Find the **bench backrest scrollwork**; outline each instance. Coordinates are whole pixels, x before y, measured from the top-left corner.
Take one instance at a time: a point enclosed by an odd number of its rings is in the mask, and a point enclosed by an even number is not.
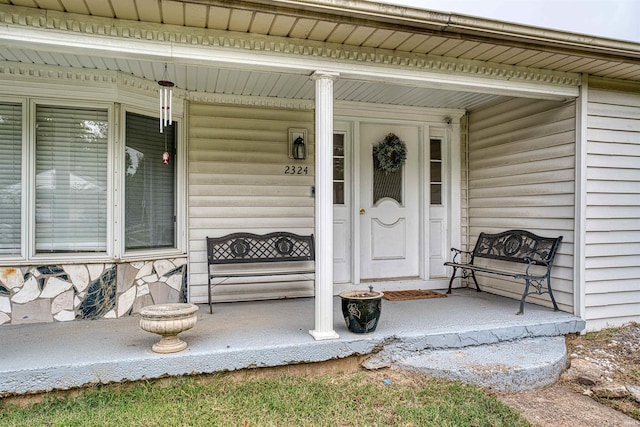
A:
[[[563,237],[549,238],[538,236],[530,232],[523,230],[510,230],[501,233],[495,234],[480,233],[472,254],[472,263],[474,258],[482,258],[516,262],[518,263],[550,265],[553,261]]]
[[[207,237],[207,256],[209,264],[238,264],[295,261],[314,261],[315,257],[314,239],[313,235],[303,236],[288,232],[276,232],[262,235],[240,232],[221,237]]]

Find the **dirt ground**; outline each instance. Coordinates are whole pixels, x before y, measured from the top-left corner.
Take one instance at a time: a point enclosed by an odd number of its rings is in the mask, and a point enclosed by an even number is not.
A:
[[[567,336],[568,368],[557,383],[551,386],[519,393],[499,394],[498,398],[521,411],[524,416],[535,425],[546,427],[555,426],[640,426],[640,347],[640,324],[633,323],[620,328],[609,329],[580,336]]]

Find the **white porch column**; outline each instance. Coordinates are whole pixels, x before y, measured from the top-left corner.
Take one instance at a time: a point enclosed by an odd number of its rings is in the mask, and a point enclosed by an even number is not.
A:
[[[315,233],[316,245],[315,274],[315,329],[308,332],[317,340],[335,339],[339,337],[333,328],[333,180],[333,81],[339,74],[328,72],[317,71],[310,76],[315,82],[315,174],[316,178],[315,187]]]

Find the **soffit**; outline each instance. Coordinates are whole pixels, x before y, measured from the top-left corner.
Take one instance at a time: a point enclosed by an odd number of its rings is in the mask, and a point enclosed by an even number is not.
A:
[[[601,77],[640,81],[640,46],[636,43],[617,41],[462,16],[393,6],[375,2],[334,0],[263,0],[241,1],[195,0],[0,0],[0,3],[102,17],[266,35],[371,48],[377,48],[402,52],[490,62],[516,66],[530,66],[563,72],[584,73]]]
[[[279,37],[378,52],[397,52],[403,55],[428,55],[433,58],[450,58],[511,66],[517,66],[572,73],[584,72],[601,77],[640,81],[640,64],[628,61],[624,55],[577,54],[567,49],[550,49],[542,45],[534,46],[520,40],[493,40],[475,29],[466,33],[458,27],[443,29],[444,14],[432,13],[436,19],[421,21],[419,26],[401,19],[390,20],[386,14],[350,13],[339,15],[331,8],[319,8],[319,5],[351,3],[371,7],[381,7],[380,3],[338,0],[259,0],[230,2],[213,0],[172,1],[168,0],[0,0],[0,4],[39,9],[38,13],[65,12],[102,18],[111,18],[136,21],[149,25],[170,24],[202,30],[227,31],[238,34]],[[314,86],[307,75],[289,74],[247,69],[239,70],[180,64],[168,63],[168,72],[179,88],[194,92],[310,100],[314,99]],[[494,94],[410,86],[398,84],[341,79],[335,82],[335,99],[342,100],[422,107],[473,109],[502,98]],[[33,65],[50,65],[85,69],[118,71],[156,82],[163,77],[165,62],[82,54],[47,48],[29,48],[6,45],[0,47],[0,60]]]

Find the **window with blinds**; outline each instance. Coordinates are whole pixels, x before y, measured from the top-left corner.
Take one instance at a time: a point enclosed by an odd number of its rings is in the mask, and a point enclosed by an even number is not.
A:
[[[37,105],[36,110],[35,151],[35,244],[36,253],[59,252],[106,252],[107,226],[107,172],[108,116],[107,110]]]
[[[21,176],[22,154],[22,104],[0,103],[0,255],[18,255],[21,251],[21,206],[22,184]]]
[[[158,119],[127,112],[126,116],[125,178],[125,250],[164,248],[176,248],[175,198],[175,171],[176,123],[165,128],[162,134],[158,132]],[[170,154],[169,162],[165,164],[162,160],[164,150]]]

